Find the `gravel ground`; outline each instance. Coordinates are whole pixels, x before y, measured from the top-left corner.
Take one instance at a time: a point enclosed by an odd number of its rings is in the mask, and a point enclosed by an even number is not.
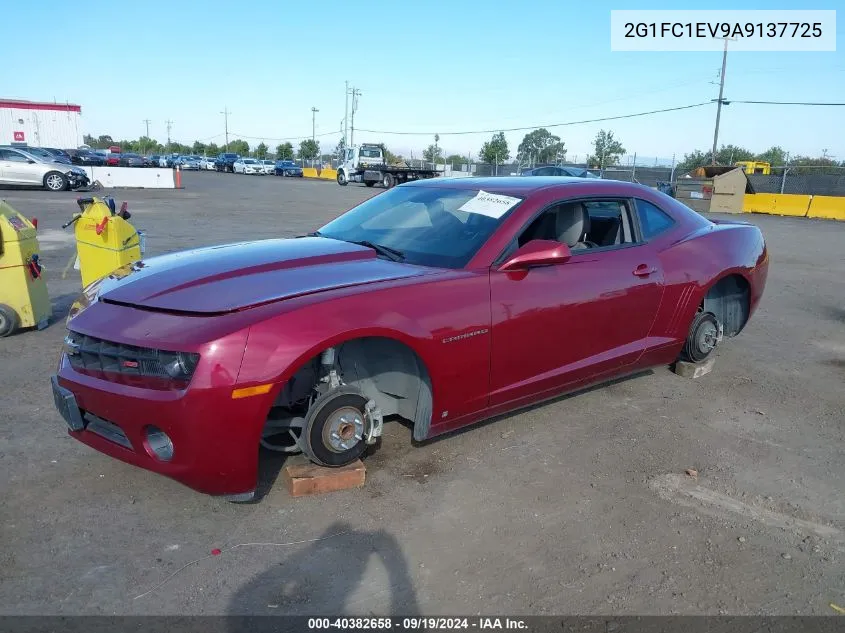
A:
[[[845,223],[749,216],[766,234],[771,254],[769,282],[761,307],[743,334],[718,349],[714,372],[693,382],[661,369],[557,400],[421,446],[412,446],[408,428],[389,424],[381,448],[369,457],[366,487],[315,498],[291,499],[277,478],[281,459],[267,455],[262,463],[262,499],[242,506],[199,494],[165,478],[118,462],[69,439],[52,403],[49,385],[63,335],[63,316],[80,283],[76,271],[61,275],[73,251],[70,231],[59,228],[75,211],[74,195],[7,189],[0,196],[40,222],[39,235],[55,310],[53,326],[0,341],[0,614],[281,614],[285,613],[562,614],[835,614],[828,604],[845,605],[845,466],[843,436],[845,413]],[[184,191],[114,191],[117,203],[126,198],[136,226],[146,230],[148,254],[236,240],[302,234],[379,191],[316,181],[186,172]]]

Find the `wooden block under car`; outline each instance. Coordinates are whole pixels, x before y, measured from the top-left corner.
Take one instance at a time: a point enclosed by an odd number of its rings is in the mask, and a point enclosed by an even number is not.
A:
[[[361,460],[357,460],[351,464],[337,468],[328,468],[309,463],[284,466],[283,478],[292,497],[320,494],[364,486],[366,469]]]
[[[710,358],[700,363],[691,363],[682,361],[678,361],[674,364],[673,371],[680,376],[692,379],[699,378],[711,372],[715,363],[715,358]]]

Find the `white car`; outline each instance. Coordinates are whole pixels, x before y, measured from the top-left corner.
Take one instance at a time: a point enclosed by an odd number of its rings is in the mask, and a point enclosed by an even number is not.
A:
[[[215,170],[215,159],[212,157],[204,157],[201,162],[201,169],[213,171]]]
[[[262,166],[264,174],[269,175],[274,175],[275,171],[275,161],[269,160],[261,160],[260,162]]]
[[[264,175],[264,167],[259,160],[248,158],[238,158],[233,165],[233,173],[250,174]]]

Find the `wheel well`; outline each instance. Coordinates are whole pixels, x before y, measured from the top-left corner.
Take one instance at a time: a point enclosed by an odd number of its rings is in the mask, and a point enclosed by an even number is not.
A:
[[[750,288],[746,279],[740,275],[734,274],[721,279],[709,289],[702,302],[702,309],[713,313],[724,328],[724,335],[730,337],[739,334],[748,320],[750,308]]]
[[[374,400],[384,416],[397,415],[414,423],[414,439],[421,440],[428,436],[431,421],[432,405],[432,392],[430,376],[424,364],[414,350],[400,341],[384,337],[365,337],[346,341],[335,346],[334,366],[343,384],[359,389],[366,397]],[[283,387],[273,406],[293,407],[307,399],[323,376],[325,370],[321,363],[324,350],[305,362]]]

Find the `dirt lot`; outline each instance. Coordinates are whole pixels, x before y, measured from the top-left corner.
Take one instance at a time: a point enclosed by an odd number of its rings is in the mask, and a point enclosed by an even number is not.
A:
[[[36,216],[57,319],[49,329],[0,340],[0,612],[7,614],[437,613],[718,614],[831,614],[830,602],[845,606],[845,463],[843,429],[845,422],[845,223],[753,216],[768,238],[771,255],[770,281],[760,309],[743,334],[719,348],[714,372],[698,381],[683,379],[664,369],[561,399],[422,446],[412,446],[408,429],[389,424],[381,449],[367,459],[369,481],[364,488],[317,498],[291,499],[277,478],[279,459],[264,459],[262,498],[252,505],[236,505],[198,494],[168,479],[122,464],[69,439],[52,403],[49,383],[63,335],[63,314],[80,284],[75,271],[60,279],[72,251],[71,233],[59,227],[75,211],[74,195],[9,189],[0,194],[23,213]],[[376,192],[362,187],[264,177],[188,172],[183,191],[115,192],[116,200],[128,199],[136,226],[146,230],[148,254],[229,241],[304,233]],[[688,467],[699,471],[695,481],[682,475]]]

